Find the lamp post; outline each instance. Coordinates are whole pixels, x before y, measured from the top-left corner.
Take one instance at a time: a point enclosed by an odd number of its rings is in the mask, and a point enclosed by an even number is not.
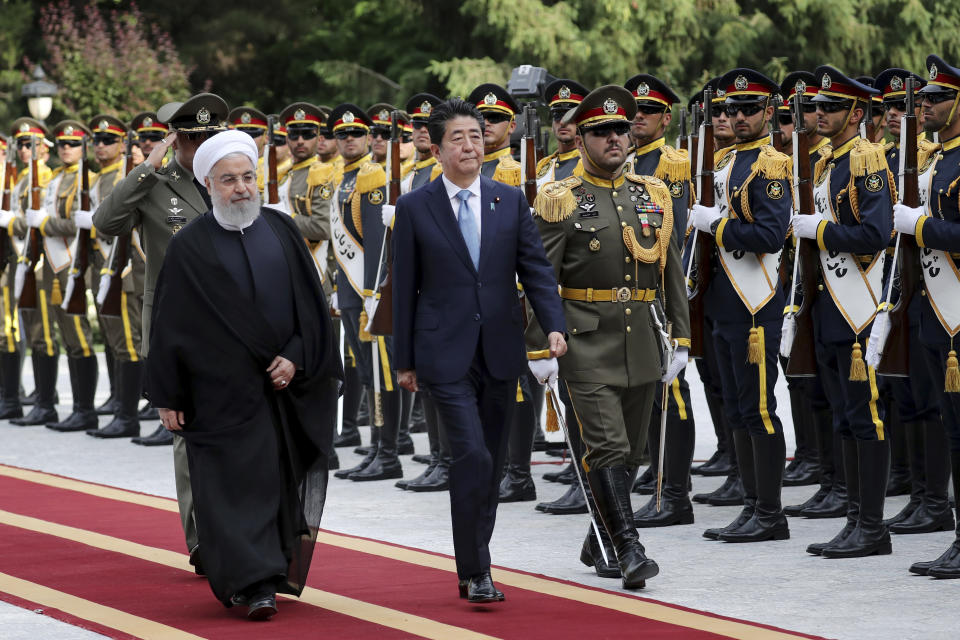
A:
[[[58,92],[57,85],[48,81],[42,68],[38,63],[31,73],[33,81],[24,85],[21,92],[22,96],[26,97],[28,109],[32,117],[37,120],[42,122],[51,114],[53,103],[53,98]]]

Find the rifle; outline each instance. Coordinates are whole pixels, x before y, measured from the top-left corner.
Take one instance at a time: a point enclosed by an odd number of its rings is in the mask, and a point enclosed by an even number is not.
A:
[[[86,285],[85,275],[89,264],[89,247],[91,235],[91,229],[78,229],[75,241],[75,251],[70,269],[65,293],[61,308],[70,315],[85,315],[87,310]],[[86,136],[82,141],[82,153],[79,161],[80,199],[80,210],[86,211],[90,210],[89,175],[87,169],[87,155]]]
[[[795,336],[790,346],[789,359],[785,374],[792,377],[811,377],[817,374],[814,337],[813,309],[818,293],[817,285],[818,277],[819,252],[816,242],[810,239],[798,239],[795,257],[796,264],[792,286],[796,288],[797,272],[802,285],[803,297],[800,309],[793,316],[795,323]],[[796,173],[796,191],[798,200],[797,215],[817,215],[814,207],[813,186],[809,156],[809,142],[801,104],[802,91],[796,91],[794,99],[793,110],[795,123],[794,154],[794,162]]]
[[[771,144],[775,150],[782,153],[785,147],[783,132],[779,120],[779,108],[782,103],[782,97],[778,94],[772,98],[774,109],[774,114],[772,119]]]
[[[18,261],[17,277],[15,279],[15,292],[18,298],[18,306],[22,309],[37,309],[37,287],[35,270],[40,255],[39,230],[30,226],[24,254]],[[34,210],[39,209],[41,205],[37,151],[37,143],[36,136],[31,134],[30,188],[30,207]]]
[[[539,124],[536,109],[533,104],[525,104],[524,109],[524,136],[521,142],[521,165],[523,189],[529,206],[532,207],[537,197],[537,154],[536,143]],[[522,320],[523,330],[527,328],[529,322],[525,293],[520,289],[520,302],[522,309]]]
[[[882,356],[876,371],[882,375],[904,377],[909,376],[909,363],[910,323],[907,311],[914,296],[919,288],[921,275],[918,269],[920,262],[919,250],[915,237],[898,233],[895,243],[894,256],[886,292],[880,309],[888,308],[887,317],[890,328],[885,340],[880,341],[878,347]],[[910,207],[919,207],[917,118],[915,113],[914,78],[908,77],[906,81],[906,110],[901,123],[900,185],[898,191],[903,204]],[[899,265],[900,292],[898,302],[889,309],[894,277]]]
[[[0,208],[4,211],[11,211],[12,203],[12,192],[16,177],[16,167],[12,159],[12,151],[8,151],[8,156],[4,168],[4,176],[2,188],[2,203],[0,203]],[[9,249],[10,241],[9,235],[6,228],[0,230],[0,274],[6,269],[7,263],[6,257]],[[10,150],[14,149],[13,142],[13,137],[7,139],[7,149]]]
[[[267,165],[267,170],[266,204],[270,205],[279,203],[277,168],[276,149],[273,143],[273,139],[275,127],[275,116],[272,115],[268,117],[268,127],[265,154],[265,161]]]
[[[872,97],[868,96],[863,119],[860,124],[860,136],[870,142],[872,142],[875,135],[875,126],[872,115],[872,106],[873,102]]]
[[[688,265],[687,282],[690,282],[694,263],[696,263],[696,281],[688,296],[690,316],[691,338],[690,356],[695,358],[703,356],[703,345],[705,338],[705,295],[711,278],[713,242],[709,234],[701,234],[694,228],[694,236],[691,243],[693,253]],[[699,137],[699,174],[698,203],[706,207],[714,207],[714,140],[711,108],[713,96],[713,90],[709,88],[704,92],[703,105],[703,120]]]
[[[386,228],[383,243],[381,250],[381,270],[385,251],[387,258],[387,274],[381,284],[379,268],[377,277],[378,287],[378,301],[376,310],[370,324],[370,334],[375,335],[392,335],[392,273],[393,269],[391,240],[392,236],[392,229]],[[400,193],[401,173],[400,148],[401,135],[399,131],[399,112],[394,110],[391,115],[391,135],[389,155],[389,184],[387,198],[388,204],[395,205]]]
[[[679,126],[680,130],[677,145],[678,149],[689,150],[689,143],[687,125],[687,113],[685,107],[681,107],[679,113]]]
[[[126,233],[116,238],[101,274],[100,288],[97,301],[101,304],[100,311],[101,315],[117,317],[122,315],[121,303],[122,299],[122,272],[125,268],[129,260],[129,251],[132,240],[132,233]],[[133,169],[132,145],[132,137],[128,136],[126,141],[125,154],[125,176]]]

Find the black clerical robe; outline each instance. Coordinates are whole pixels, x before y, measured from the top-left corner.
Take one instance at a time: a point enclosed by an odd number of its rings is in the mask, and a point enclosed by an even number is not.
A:
[[[257,581],[276,579],[279,592],[299,595],[304,585],[323,508],[342,367],[316,266],[290,217],[262,208],[260,217],[243,233],[222,229],[209,211],[183,228],[171,240],[157,284],[151,331],[151,353],[147,363],[148,393],[154,406],[184,411],[186,425],[180,434],[186,440],[200,543],[200,559],[216,597],[229,606],[231,596]],[[266,369],[277,354],[294,361],[298,372],[282,391],[274,391]]]

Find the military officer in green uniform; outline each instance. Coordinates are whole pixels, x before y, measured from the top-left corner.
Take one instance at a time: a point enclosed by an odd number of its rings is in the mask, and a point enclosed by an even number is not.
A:
[[[325,122],[325,117],[318,107],[305,102],[298,102],[287,106],[280,114],[280,120],[284,125],[287,135],[287,142],[294,163],[288,171],[280,196],[284,210],[293,217],[299,229],[314,251],[315,258],[320,254],[321,244],[323,249],[323,263],[326,263],[326,247],[324,243],[330,239],[330,210],[333,191],[334,167],[320,161],[317,155],[318,138],[320,126]],[[329,296],[331,284],[324,278],[325,291]]]
[[[556,271],[570,336],[568,353],[559,361],[559,375],[567,386],[574,411],[570,423],[579,425],[586,452],[582,460],[610,564],[605,563],[592,532],[584,543],[580,559],[604,577],[621,577],[625,588],[639,588],[660,571],[656,563],[646,557],[633,522],[630,493],[644,451],[655,391],[660,381],[670,382],[686,365],[689,342],[689,320],[679,245],[673,231],[674,217],[669,188],[660,178],[624,173],[630,123],[637,105],[629,90],[611,84],[595,90],[563,118],[577,126],[577,145],[583,160],[584,175],[545,185],[534,202],[535,216],[547,254]],[[528,355],[534,375],[541,382],[556,378],[556,362],[550,360],[545,337],[535,322],[527,331]],[[678,349],[673,356],[655,326],[670,320]]]
[[[210,198],[205,188],[192,174],[193,156],[200,144],[215,133],[226,129],[227,104],[218,96],[203,92],[184,101],[164,104],[157,112],[158,120],[168,125],[172,132],[151,151],[147,159],[120,182],[98,207],[93,219],[95,227],[105,234],[120,236],[139,228],[142,238],[146,264],[143,306],[142,357],[148,357],[150,324],[155,286],[170,238],[190,221],[211,208]],[[195,560],[198,542],[185,446],[181,438],[174,440],[174,462],[178,503],[188,549]],[[164,164],[163,159],[170,148],[174,150],[173,159]]]
[[[538,187],[548,182],[561,180],[572,175],[582,175],[583,167],[575,140],[576,133],[574,125],[561,123],[566,112],[578,105],[589,92],[581,83],[568,79],[561,79],[548,84],[544,89],[544,97],[550,111],[552,131],[557,142],[557,150],[539,160],[537,164],[537,179]]]
[[[440,98],[428,93],[418,93],[409,99],[406,105],[406,112],[410,115],[412,130],[412,140],[415,149],[414,164],[412,169],[405,177],[400,187],[403,194],[430,182],[440,176],[442,168],[431,152],[429,135],[426,124],[433,106],[441,103]]]

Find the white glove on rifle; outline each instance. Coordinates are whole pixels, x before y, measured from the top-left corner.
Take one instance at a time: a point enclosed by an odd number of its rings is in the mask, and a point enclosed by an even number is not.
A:
[[[894,228],[897,232],[913,236],[915,233],[917,221],[925,214],[923,207],[909,207],[901,203],[898,203],[893,206],[893,224]]]
[[[670,384],[688,364],[688,347],[678,347],[674,353],[673,358],[668,367],[667,371],[661,379],[664,383]]]
[[[26,221],[29,227],[39,228],[43,222],[44,219],[48,217],[44,209],[37,210],[33,209],[28,209],[26,212]]]
[[[377,301],[374,296],[370,296],[364,299],[364,309],[366,313],[368,322],[366,327],[369,328],[375,314],[377,306]]]
[[[558,377],[559,369],[557,357],[548,358],[528,361],[528,365],[531,372],[540,383],[554,387]]]
[[[7,228],[15,215],[13,211],[4,210],[0,210],[0,227]]]
[[[93,211],[78,210],[73,217],[74,222],[79,229],[84,229],[88,230],[93,228]]]
[[[794,215],[792,222],[794,234],[799,238],[816,239],[819,225],[824,219],[818,215]]]
[[[392,228],[393,223],[395,214],[395,205],[384,204],[381,209],[382,219],[383,225],[387,228]]]
[[[706,207],[698,204],[694,204],[691,210],[691,217],[692,225],[700,231],[706,233],[712,234],[711,228],[714,222],[715,222],[723,217],[721,213],[717,207]]]
[[[340,311],[338,300],[337,292],[335,291],[331,294],[330,301],[330,307],[337,311]]]
[[[879,366],[885,344],[889,335],[890,325],[888,314],[886,311],[881,311],[876,316],[871,331],[867,346],[865,360],[868,365],[875,368]]]

